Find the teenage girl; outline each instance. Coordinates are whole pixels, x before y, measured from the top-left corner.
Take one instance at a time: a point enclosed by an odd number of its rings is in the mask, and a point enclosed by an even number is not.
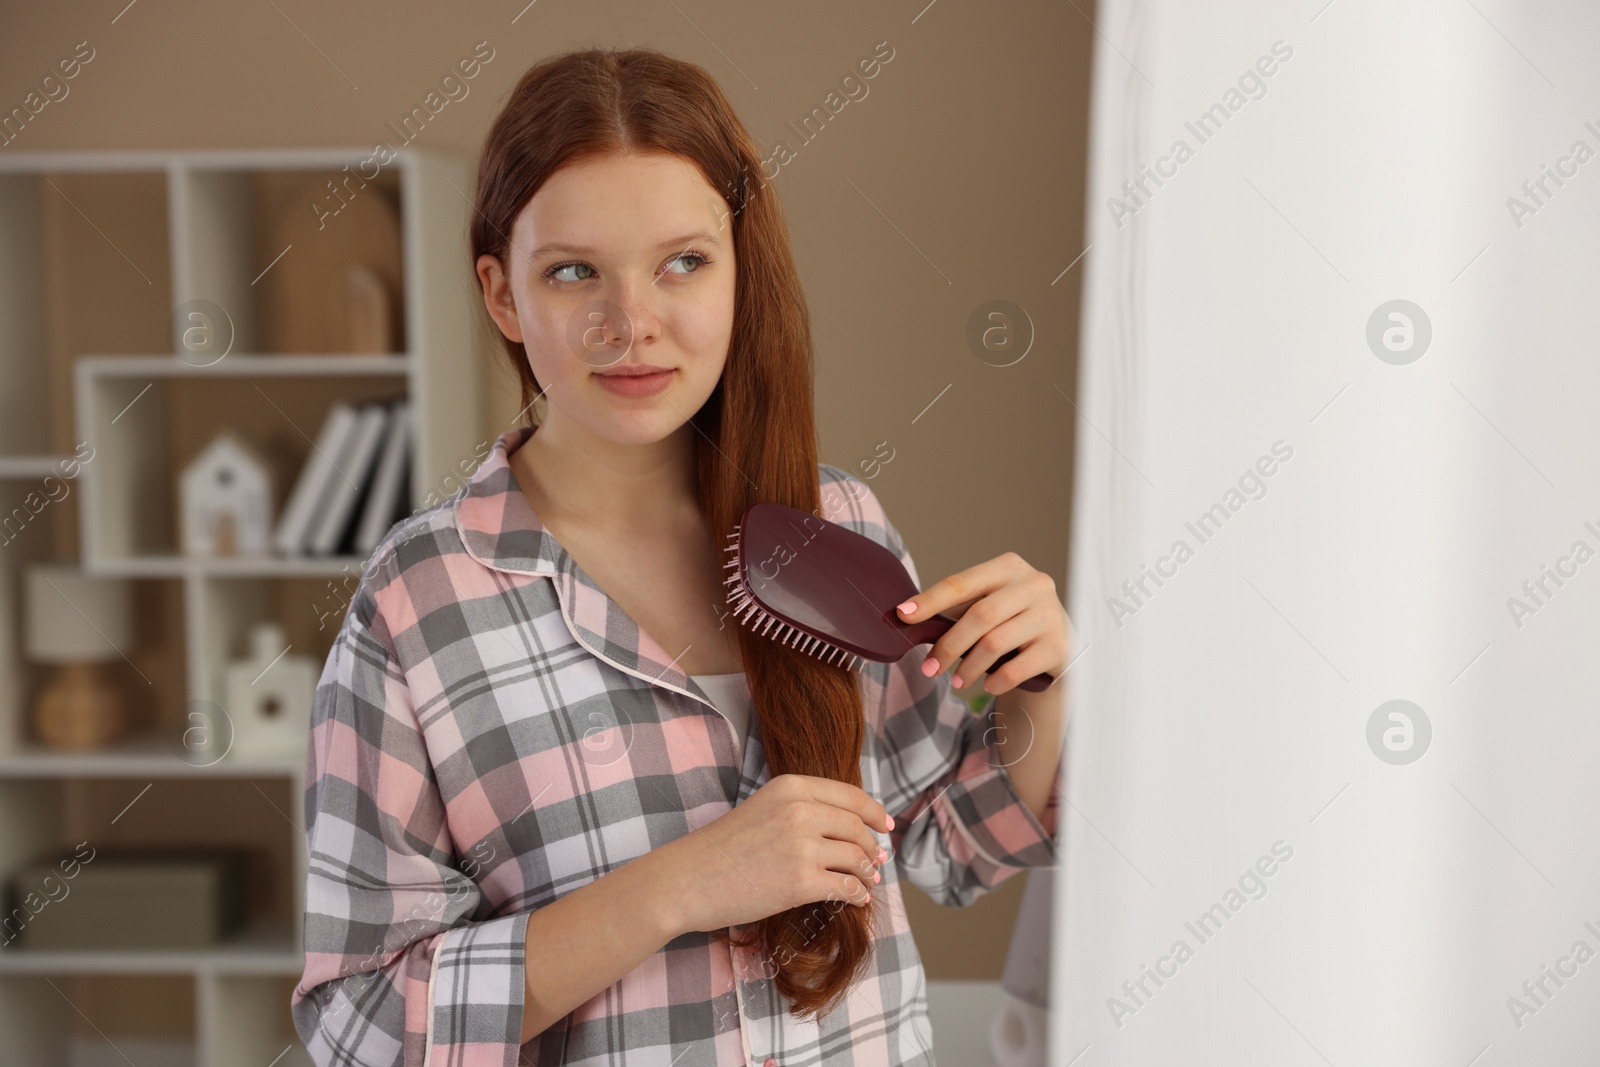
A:
[[[940,580],[897,609],[907,622],[947,611],[961,621],[934,645],[853,673],[755,634],[727,613],[722,546],[748,504],[774,500],[849,526],[893,550],[917,579],[904,542],[865,483],[817,459],[808,317],[782,217],[754,142],[706,71],[651,50],[557,55],[527,71],[490,130],[480,164],[470,231],[475,279],[519,381],[529,424],[502,434],[465,488],[392,528],[364,574],[318,685],[309,749],[306,967],[291,1004],[299,1033],[317,1063],[454,1067],[482,1064],[895,1065],[931,1057],[925,979],[899,894],[906,879],[947,905],[966,905],[1023,868],[1054,865],[1066,687],[1023,693],[1017,682],[1067,669],[1071,629],[1051,578],[1009,552]],[[975,715],[955,691],[981,686],[998,697],[986,718]],[[988,665],[1015,648],[1016,658],[986,677]]]

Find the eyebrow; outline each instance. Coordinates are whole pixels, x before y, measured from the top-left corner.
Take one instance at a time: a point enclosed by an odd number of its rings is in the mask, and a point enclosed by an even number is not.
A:
[[[708,232],[701,230],[664,241],[657,246],[658,251],[673,247],[687,247],[700,241],[720,248],[723,244],[718,238]],[[590,255],[596,254],[597,249],[558,242],[550,242],[539,247],[529,254],[535,256],[550,252]]]

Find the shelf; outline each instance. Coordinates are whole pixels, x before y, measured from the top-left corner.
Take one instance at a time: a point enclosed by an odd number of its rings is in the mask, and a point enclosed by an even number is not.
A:
[[[81,524],[84,566],[95,575],[123,577],[180,577],[191,575],[318,578],[361,571],[349,557],[281,557],[274,555],[235,559],[185,559],[179,551],[177,489],[184,465],[218,433],[227,429],[258,447],[275,471],[275,496],[284,501],[314,446],[313,441],[334,403],[386,403],[402,395],[415,396],[409,378],[417,360],[409,357],[312,355],[230,356],[211,366],[198,367],[172,356],[92,356],[79,357],[74,364],[79,435],[92,450],[93,460],[83,464]]]
[[[264,923],[248,927],[236,935],[208,948],[85,950],[7,948],[0,952],[0,976],[21,975],[101,974],[158,975],[181,974],[214,975],[264,975],[297,976],[303,972],[303,952],[293,945],[288,926]]]
[[[292,355],[230,354],[213,364],[201,366],[170,355],[132,356],[81,356],[76,363],[88,366],[94,376],[104,378],[222,378],[245,377],[405,377],[411,369],[412,359],[403,355],[357,355],[339,354],[319,355],[297,354]]]
[[[255,446],[272,471],[275,502],[286,498],[332,405],[411,400],[415,419],[408,484],[413,504],[459,485],[484,432],[479,392],[483,344],[480,293],[470,270],[471,160],[405,149],[374,176],[369,146],[296,150],[9,152],[0,157],[0,464],[0,488],[60,496],[50,512],[56,544],[39,535],[0,554],[0,879],[40,855],[84,839],[131,847],[229,843],[254,849],[267,864],[247,906],[276,920],[202,949],[72,951],[0,946],[0,1063],[69,1063],[80,1017],[51,983],[69,978],[130,1012],[160,1013],[185,996],[194,1003],[187,1027],[161,1032],[192,1040],[197,1066],[310,1067],[287,1016],[288,996],[300,974],[306,878],[304,753],[194,765],[173,738],[187,703],[221,704],[226,674],[256,624],[275,621],[296,653],[316,657],[370,561],[356,556],[193,558],[182,555],[177,491],[184,467],[223,429]],[[28,711],[47,675],[21,655],[20,594],[25,565],[49,557],[78,560],[89,573],[133,580],[140,627],[140,665],[158,689],[139,718],[165,727],[95,751],[59,751],[26,740]],[[365,256],[358,219],[377,205],[375,192],[396,209],[398,230],[380,224],[385,249],[399,239],[398,272],[383,275],[394,302],[393,354],[342,354],[338,331],[311,329],[281,308],[321,305],[296,293],[326,293],[311,267]],[[223,357],[182,349],[180,310],[193,302],[225,309],[232,332]],[[320,239],[314,205],[321,199],[341,214]],[[94,291],[96,314],[82,315],[77,296]],[[62,498],[54,477],[72,485]]]
[[[289,558],[277,557],[190,558],[175,556],[135,556],[84,562],[85,571],[101,576],[135,578],[180,578],[190,576],[202,578],[314,578],[361,574],[368,561],[364,557],[352,556]]]
[[[33,456],[0,456],[0,480],[32,480],[54,475],[59,476],[61,466],[76,458],[72,456],[35,455]]]
[[[201,765],[189,763],[169,748],[167,738],[146,736],[101,749],[74,752],[53,749],[30,742],[21,743],[7,751],[0,751],[0,779],[111,778],[167,779],[188,777],[241,778],[297,777],[304,772],[304,757],[246,758],[230,755],[213,764]]]

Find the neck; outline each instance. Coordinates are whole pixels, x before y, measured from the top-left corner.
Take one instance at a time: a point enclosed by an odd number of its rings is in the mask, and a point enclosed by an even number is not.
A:
[[[687,424],[659,441],[637,445],[605,440],[564,419],[552,408],[547,418],[511,458],[511,466],[540,519],[552,518],[596,529],[635,529],[659,526],[665,517],[675,516],[695,506],[694,428]]]

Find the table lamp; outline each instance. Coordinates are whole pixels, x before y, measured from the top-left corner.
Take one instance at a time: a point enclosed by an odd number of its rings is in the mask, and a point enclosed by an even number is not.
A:
[[[28,567],[26,579],[26,653],[32,662],[57,665],[59,669],[39,695],[32,713],[35,730],[42,743],[59,748],[87,748],[106,744],[123,735],[128,719],[127,699],[103,666],[120,659],[132,640],[129,587],[125,581],[87,576],[74,565],[40,564]]]

